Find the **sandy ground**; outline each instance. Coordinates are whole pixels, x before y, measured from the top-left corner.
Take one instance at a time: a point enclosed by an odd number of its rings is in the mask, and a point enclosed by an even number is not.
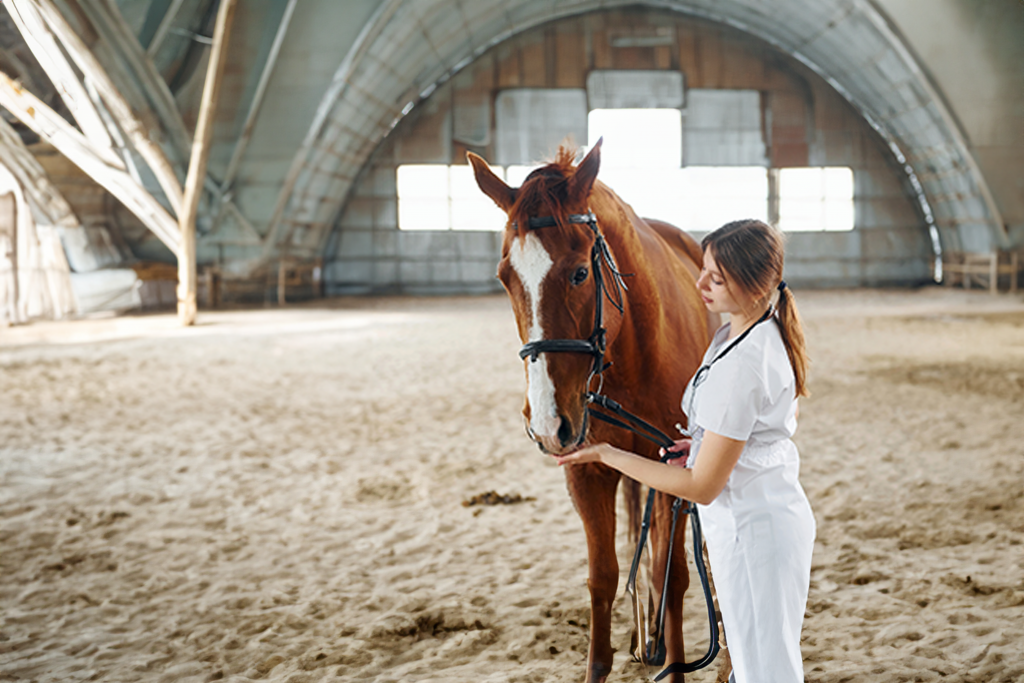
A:
[[[525,438],[519,413],[524,386],[511,313],[503,296],[478,298],[335,300],[320,306],[201,313],[199,327],[180,330],[171,314],[34,324],[0,331],[0,680],[65,681],[581,681],[589,621],[584,538],[558,469]],[[818,532],[803,646],[807,681],[1022,681],[1024,673],[1024,298],[935,289],[912,292],[799,292],[814,363],[797,439],[803,458],[803,480],[817,517]],[[618,599],[614,681],[645,681],[646,671],[628,660],[629,602]],[[491,490],[528,498],[516,504],[466,507],[462,501]],[[702,604],[688,601],[688,648],[701,652]],[[623,531],[618,552],[624,577],[631,552]],[[712,670],[691,679],[714,681]]]

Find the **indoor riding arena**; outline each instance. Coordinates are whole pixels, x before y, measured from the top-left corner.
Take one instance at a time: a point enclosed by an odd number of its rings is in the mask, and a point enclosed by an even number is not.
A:
[[[811,363],[794,438],[817,529],[800,647],[808,683],[898,682],[1019,683],[1024,680],[1024,58],[1024,4],[1011,0],[4,0],[0,19],[0,681],[230,682],[636,682],[653,680],[665,666],[631,658],[634,617],[627,581],[636,548],[625,485],[616,500],[617,593],[610,607],[613,666],[607,675],[587,663],[596,639],[586,533],[562,468],[533,441],[522,414],[533,394],[527,325],[516,317],[556,288],[506,291],[497,275],[516,229],[466,158],[477,154],[510,194],[559,152],[601,161],[597,178],[640,216],[670,222],[697,240],[729,221],[753,217],[779,228],[786,241],[785,279],[800,309]],[[683,521],[691,582],[682,601],[686,661],[700,660],[712,638],[689,525]],[[621,302],[596,283],[582,308],[561,307],[588,335],[602,319],[625,321],[639,281],[623,267]],[[685,679],[713,683],[730,677],[727,641],[717,658]],[[662,572],[648,548],[642,571],[650,616]],[[663,414],[642,417],[671,431],[686,377]],[[589,246],[611,227],[561,224]],[[626,260],[611,238],[610,250],[595,276]],[[644,395],[642,377],[635,393],[609,396],[628,409]]]

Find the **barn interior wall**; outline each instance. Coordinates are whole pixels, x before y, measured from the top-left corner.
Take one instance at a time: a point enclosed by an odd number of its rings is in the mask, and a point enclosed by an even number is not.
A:
[[[378,0],[305,0],[296,4],[281,49],[272,65],[265,97],[262,101],[228,194],[251,227],[240,225],[230,212],[200,211],[197,257],[200,264],[218,263],[229,269],[232,263],[259,257],[264,250],[259,238],[265,235],[275,210],[283,180],[287,176],[297,150],[302,146],[325,92],[329,88],[338,67],[379,4]],[[226,174],[230,160],[241,138],[258,83],[268,63],[271,48],[284,14],[288,0],[247,0],[236,14],[230,33],[228,55],[212,136],[207,173],[219,182]],[[189,131],[197,118],[203,88],[207,59],[205,54],[197,65],[189,82],[175,95]]]
[[[325,279],[330,292],[406,291],[411,292],[480,292],[500,289],[494,275],[499,256],[500,232],[399,231],[395,179],[397,166],[408,163],[465,163],[465,151],[473,151],[492,161],[496,159],[493,104],[499,91],[514,88],[585,88],[587,76],[594,69],[680,70],[688,88],[758,90],[765,96],[765,135],[771,167],[816,166],[851,166],[855,175],[855,230],[843,233],[791,233],[788,242],[787,281],[819,287],[916,284],[930,280],[934,256],[925,225],[912,199],[905,178],[880,138],[826,82],[791,58],[752,37],[720,25],[652,10],[635,9],[589,14],[553,23],[517,36],[493,48],[439,89],[396,127],[365,166],[339,218],[326,258]]]
[[[1019,248],[1024,247],[1024,128],[1020,123],[1024,112],[1024,71],[1020,67],[1024,60],[1024,7],[1018,0],[875,0],[893,22],[923,64],[956,118],[966,142],[987,182],[1008,232],[1009,245]]]

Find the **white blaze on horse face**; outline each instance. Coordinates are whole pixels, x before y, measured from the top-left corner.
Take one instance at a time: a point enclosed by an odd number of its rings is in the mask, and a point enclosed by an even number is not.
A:
[[[530,318],[527,325],[529,342],[544,339],[544,332],[540,318],[541,286],[553,264],[551,257],[535,235],[529,232],[524,239],[514,238],[510,249],[509,260],[527,295]],[[555,399],[555,388],[548,371],[546,355],[540,354],[535,361],[527,360],[528,391],[527,396],[531,412],[530,429],[536,437],[555,437],[560,424]]]

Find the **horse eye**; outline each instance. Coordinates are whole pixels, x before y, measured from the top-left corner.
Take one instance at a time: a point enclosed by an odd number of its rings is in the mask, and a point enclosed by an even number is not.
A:
[[[580,285],[587,279],[589,272],[586,267],[581,266],[573,273],[572,277],[572,281],[573,285]]]

